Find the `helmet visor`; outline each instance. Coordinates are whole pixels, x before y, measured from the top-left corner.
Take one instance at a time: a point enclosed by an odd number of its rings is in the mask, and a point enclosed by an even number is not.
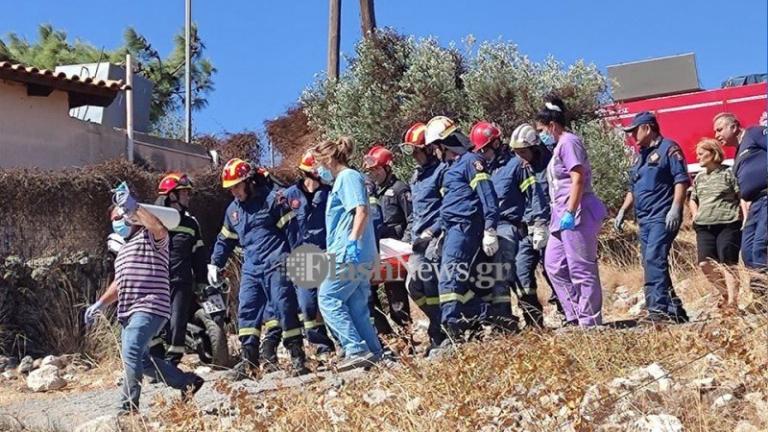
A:
[[[414,151],[414,146],[410,144],[406,143],[403,143],[399,145],[399,147],[400,151],[405,155],[409,156],[413,155]]]

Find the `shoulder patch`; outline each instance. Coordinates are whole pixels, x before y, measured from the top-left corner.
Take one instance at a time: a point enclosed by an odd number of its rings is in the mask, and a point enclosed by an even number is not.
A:
[[[230,215],[230,219],[233,225],[237,225],[239,222],[239,212],[236,210],[234,210]]]
[[[290,205],[292,209],[298,209],[301,205],[301,204],[300,200],[296,199],[292,199]]]
[[[652,163],[657,163],[660,158],[658,152],[653,152],[649,157],[649,162]]]
[[[667,154],[668,157],[672,157],[678,160],[683,160],[683,156],[681,148],[677,145],[673,145],[668,149]]]
[[[395,192],[394,189],[391,188],[386,190],[384,195],[387,196],[395,196]]]
[[[479,160],[475,160],[473,164],[475,170],[479,172],[481,172],[485,171],[485,166],[483,162]]]

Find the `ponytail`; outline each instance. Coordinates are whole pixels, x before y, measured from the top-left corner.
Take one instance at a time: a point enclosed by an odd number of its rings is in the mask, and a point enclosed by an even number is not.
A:
[[[317,145],[313,151],[317,159],[321,161],[327,161],[332,160],[337,163],[348,166],[354,152],[354,144],[351,137],[343,136],[336,140],[326,140]]]

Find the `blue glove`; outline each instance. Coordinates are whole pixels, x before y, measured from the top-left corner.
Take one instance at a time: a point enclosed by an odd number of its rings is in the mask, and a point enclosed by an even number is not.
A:
[[[345,262],[350,263],[355,263],[355,264],[360,262],[360,255],[361,251],[357,240],[352,239],[348,239],[345,251]]]
[[[559,227],[561,231],[569,230],[573,230],[575,227],[575,219],[573,213],[567,211],[561,218]]]
[[[94,324],[97,314],[99,314],[104,305],[100,300],[98,300],[86,309],[84,316],[84,320],[87,327],[91,327]]]
[[[138,203],[131,193],[126,182],[122,182],[118,187],[113,190],[114,194],[113,201],[121,210],[123,214],[131,218],[138,208]]]

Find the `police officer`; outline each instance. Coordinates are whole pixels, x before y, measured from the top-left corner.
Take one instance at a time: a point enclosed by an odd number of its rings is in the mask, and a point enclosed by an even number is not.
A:
[[[377,239],[383,239],[391,238],[402,241],[409,241],[410,234],[408,224],[411,212],[411,194],[409,186],[397,178],[392,171],[394,156],[392,152],[382,146],[377,145],[371,148],[363,158],[364,166],[369,178],[375,183],[377,189],[374,196],[378,201],[382,215],[382,222],[377,230]],[[390,318],[399,326],[407,329],[411,322],[408,294],[406,289],[405,281],[386,281],[382,284],[388,301]]]
[[[514,331],[518,330],[518,319],[511,312],[511,293],[517,287],[515,262],[520,241],[525,235],[525,227],[522,221],[525,204],[525,198],[520,188],[527,182],[527,176],[519,158],[514,157],[508,147],[501,144],[501,131],[497,126],[486,121],[479,121],[472,127],[469,137],[475,152],[482,155],[490,168],[492,182],[498,204],[499,220],[497,229],[499,249],[494,255],[487,257],[495,264],[492,268],[490,294],[484,299],[490,303],[489,319],[503,330]]]
[[[542,144],[534,127],[529,124],[522,124],[514,130],[510,140],[510,148],[520,159],[525,170],[524,181],[520,186],[521,191],[525,196],[525,208],[522,220],[527,228],[527,234],[521,241],[516,261],[517,277],[519,285],[521,306],[527,324],[538,327],[543,327],[543,308],[537,296],[537,283],[535,275],[536,268],[543,263],[543,256],[549,234],[548,229],[551,213],[546,170],[552,156],[548,148]],[[551,295],[550,300],[557,308],[562,308],[555,295]],[[545,270],[542,273],[551,290],[551,284]]]
[[[468,277],[481,250],[488,256],[493,256],[499,248],[496,232],[498,218],[497,199],[485,161],[481,156],[469,151],[471,145],[466,135],[462,134],[452,120],[442,115],[429,120],[425,135],[425,143],[440,146],[440,157],[449,165],[443,177],[443,197],[440,210],[440,219],[444,234],[440,270],[448,277],[441,277],[438,283],[442,326],[451,339],[458,340],[476,319],[483,319],[487,312],[486,307],[474,293]]]
[[[713,119],[715,136],[723,145],[738,148],[733,168],[739,187],[741,199],[747,203],[749,207],[745,217],[741,244],[742,258],[746,267],[768,274],[768,153],[766,141],[766,128],[761,126],[742,128],[736,116],[730,113],[720,113]],[[764,279],[758,276],[752,276],[750,283],[752,289],[761,301],[753,303],[753,311],[761,311],[760,303],[765,302],[768,295],[768,288]]]
[[[165,329],[164,340],[166,345],[165,356],[168,361],[178,365],[185,351],[186,329],[195,295],[195,285],[200,291],[206,287],[208,252],[203,242],[200,227],[196,219],[190,214],[188,209],[192,187],[192,183],[187,175],[182,173],[169,173],[163,177],[159,184],[157,204],[178,210],[181,217],[179,225],[169,231],[170,238],[169,251],[169,266],[171,293],[171,317]],[[157,356],[162,349],[162,342],[152,347],[152,354]]]
[[[298,374],[309,372],[305,366],[305,357],[295,289],[280,269],[281,263],[290,250],[286,228],[294,215],[270,184],[262,170],[254,169],[249,163],[239,159],[232,159],[225,165],[222,175],[222,186],[231,192],[234,199],[227,209],[221,231],[218,236],[208,269],[208,280],[212,285],[219,284],[219,274],[236,246],[241,246],[244,254],[239,297],[239,334],[242,347],[242,361],[235,366],[233,378],[242,380],[250,368],[258,367],[259,361],[260,328],[263,323],[265,310],[270,301],[277,310],[277,314],[283,333],[284,343],[290,354],[292,361],[293,373]]]
[[[648,320],[652,322],[688,322],[688,316],[673,288],[668,266],[668,256],[674,239],[677,235],[680,227],[686,191],[689,181],[686,164],[680,147],[677,143],[662,136],[655,116],[649,112],[641,112],[635,116],[630,126],[626,127],[624,131],[631,134],[640,149],[631,171],[631,188],[616,218],[616,227],[620,230],[627,209],[634,203],[635,210],[640,232],[641,251],[645,277],[645,296],[649,313]]]
[[[405,155],[413,157],[417,165],[409,184],[412,194],[411,233],[413,254],[409,258],[409,270],[407,284],[410,295],[416,305],[420,307],[429,320],[428,333],[430,344],[425,354],[437,347],[444,341],[445,335],[441,328],[441,320],[437,271],[440,261],[437,240],[442,232],[439,220],[440,209],[442,198],[441,192],[442,178],[448,166],[436,157],[433,146],[425,144],[426,124],[416,123],[407,130],[400,148]]]

